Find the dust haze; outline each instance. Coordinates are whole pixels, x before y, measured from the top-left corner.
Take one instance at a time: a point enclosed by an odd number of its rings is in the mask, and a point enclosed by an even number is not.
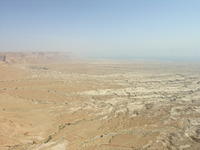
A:
[[[200,18],[200,0],[194,0],[0,0],[0,150],[200,150]]]

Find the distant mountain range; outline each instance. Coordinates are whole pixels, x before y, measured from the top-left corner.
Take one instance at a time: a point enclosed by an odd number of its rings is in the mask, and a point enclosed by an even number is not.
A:
[[[66,61],[70,60],[76,57],[71,54],[73,53],[67,52],[0,52],[0,61],[6,62],[9,63],[27,63],[25,62],[32,63],[50,63]]]

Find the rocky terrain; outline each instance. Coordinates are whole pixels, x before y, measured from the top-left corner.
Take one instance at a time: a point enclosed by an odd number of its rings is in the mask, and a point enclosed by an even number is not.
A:
[[[200,64],[170,63],[146,62],[136,61],[132,62],[122,61],[102,61],[73,61],[58,63],[11,63],[0,62],[0,150],[200,150]]]

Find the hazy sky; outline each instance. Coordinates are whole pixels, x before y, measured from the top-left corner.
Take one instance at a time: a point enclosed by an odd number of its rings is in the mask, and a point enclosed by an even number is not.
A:
[[[80,54],[86,56],[113,57],[161,57],[200,58],[200,0],[0,0],[0,51],[26,50],[33,51],[68,51]]]

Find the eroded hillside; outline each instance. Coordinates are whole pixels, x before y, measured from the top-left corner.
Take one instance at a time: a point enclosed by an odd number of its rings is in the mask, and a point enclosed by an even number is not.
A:
[[[184,64],[162,63],[102,61],[90,61],[76,62],[75,61],[57,64],[39,63],[11,64],[1,63],[0,76],[0,149],[5,150],[198,150],[200,146],[200,79],[199,64],[194,64],[188,65]]]

